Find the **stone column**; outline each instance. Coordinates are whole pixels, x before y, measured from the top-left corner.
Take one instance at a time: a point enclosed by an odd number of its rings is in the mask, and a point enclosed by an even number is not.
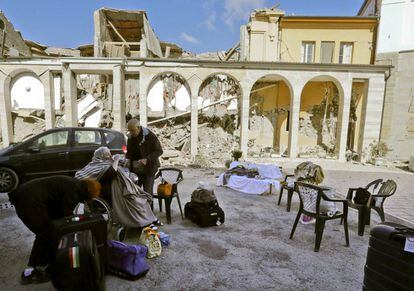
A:
[[[116,65],[113,69],[113,106],[112,113],[114,118],[113,129],[118,130],[122,132],[126,129],[126,120],[125,115],[126,117],[125,90],[125,79],[124,70],[122,65]]]
[[[340,96],[340,102],[338,112],[338,117],[336,133],[336,147],[337,157],[339,161],[346,161],[346,150],[349,122],[350,106],[352,94],[352,78],[348,77],[348,78],[341,81],[341,85],[343,89],[343,97]]]
[[[63,64],[62,69],[62,74],[64,90],[64,94],[65,104],[64,108],[65,112],[65,126],[72,127],[78,127],[78,121],[77,98],[77,91],[76,80],[75,76],[70,68],[68,64]]]
[[[201,84],[201,80],[197,79],[199,78],[195,78],[187,81],[190,87],[191,105],[191,123],[190,128],[191,126],[190,148],[191,156],[194,157],[198,154],[198,94]]]
[[[140,70],[139,81],[139,103],[140,121],[140,125],[143,126],[147,126],[148,119],[147,114],[147,93],[149,89],[150,81],[148,74],[146,74],[144,70]]]
[[[239,107],[240,113],[240,149],[243,153],[243,156],[246,158],[248,154],[248,150],[249,128],[249,118],[250,96],[250,88],[252,87],[246,86],[242,86],[242,94]]]
[[[1,127],[2,133],[3,147],[9,146],[12,141],[13,143],[13,125],[11,111],[10,85],[11,77],[3,75],[0,71],[0,112],[3,112],[0,115]]]
[[[53,74],[49,71],[45,71],[40,77],[40,79],[44,87],[44,100],[45,118],[45,122],[46,130],[53,128],[55,124],[55,106],[54,87],[54,83]]]
[[[364,122],[364,127],[361,131],[360,138],[359,149],[363,150],[368,147],[371,142],[375,141],[379,141],[380,137],[381,125],[382,120],[384,99],[385,83],[384,76],[380,74],[369,78],[368,90],[366,98],[367,100],[366,109],[363,124]]]
[[[293,88],[292,88],[290,104],[289,125],[288,154],[289,158],[297,158],[298,154],[298,147],[299,125],[299,119],[301,100],[301,95],[304,85],[304,84],[298,82],[292,84]]]

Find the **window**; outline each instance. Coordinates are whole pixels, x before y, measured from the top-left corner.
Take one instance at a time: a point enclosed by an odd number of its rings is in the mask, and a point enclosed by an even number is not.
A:
[[[75,130],[75,135],[74,133],[75,139],[75,145],[101,145],[101,136],[99,131],[85,130]]]
[[[110,132],[104,132],[105,140],[106,140],[106,144],[109,144],[115,140],[116,136],[114,133]]]
[[[321,42],[321,60],[320,58],[321,63],[332,63],[333,59],[334,48],[335,46],[335,42]]]
[[[342,43],[340,44],[339,63],[342,64],[351,64],[352,62],[353,44],[354,43]]]
[[[40,148],[38,149],[43,149],[61,146],[65,146],[67,144],[68,138],[68,131],[57,131],[59,132],[55,132],[47,134],[33,141],[33,146]]]
[[[315,42],[302,42],[302,48],[301,52],[302,58],[302,62],[309,63],[315,62],[314,61],[314,56],[315,46]]]

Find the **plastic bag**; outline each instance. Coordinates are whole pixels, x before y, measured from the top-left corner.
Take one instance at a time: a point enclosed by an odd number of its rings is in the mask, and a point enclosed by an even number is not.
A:
[[[160,256],[162,251],[162,247],[161,242],[158,236],[158,233],[150,227],[145,227],[142,231],[139,241],[140,244],[144,245],[148,248],[147,257],[148,258],[154,258]]]

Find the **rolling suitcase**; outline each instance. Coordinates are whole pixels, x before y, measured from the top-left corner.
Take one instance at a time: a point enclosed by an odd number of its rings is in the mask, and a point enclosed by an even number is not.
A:
[[[186,203],[184,211],[187,218],[194,222],[201,227],[205,227],[219,225],[225,222],[225,218],[224,211],[222,210],[217,201],[211,201],[213,202],[206,203],[190,202]]]
[[[101,262],[105,270],[107,265],[107,224],[105,220],[101,214],[97,213],[87,213],[80,215],[73,215],[60,219],[52,221],[53,227],[53,233],[52,235],[54,242],[56,248],[59,241],[62,236],[68,233],[72,233],[84,230],[91,230],[93,236],[99,252]]]
[[[363,290],[414,290],[414,254],[408,250],[411,245],[411,251],[414,251],[414,230],[398,224],[386,222],[378,225],[371,229],[366,263],[364,270],[364,275]]]
[[[76,232],[63,235],[59,241],[54,262],[52,269],[51,276],[52,282],[55,288],[61,291],[77,291],[86,290],[90,291],[101,290],[105,290],[105,276],[104,271],[91,230],[85,230]]]

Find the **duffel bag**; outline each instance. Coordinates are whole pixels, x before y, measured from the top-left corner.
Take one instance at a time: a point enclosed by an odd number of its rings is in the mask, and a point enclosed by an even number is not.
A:
[[[149,269],[149,266],[146,261],[147,247],[142,245],[129,245],[118,241],[112,240],[108,240],[108,271],[113,274],[130,280],[135,280],[141,277],[145,276]]]
[[[192,221],[201,227],[215,226],[220,225],[225,222],[225,217],[224,212],[220,206],[219,206],[217,201],[213,201],[209,203],[204,203],[190,202],[186,203],[185,208],[185,216]]]

